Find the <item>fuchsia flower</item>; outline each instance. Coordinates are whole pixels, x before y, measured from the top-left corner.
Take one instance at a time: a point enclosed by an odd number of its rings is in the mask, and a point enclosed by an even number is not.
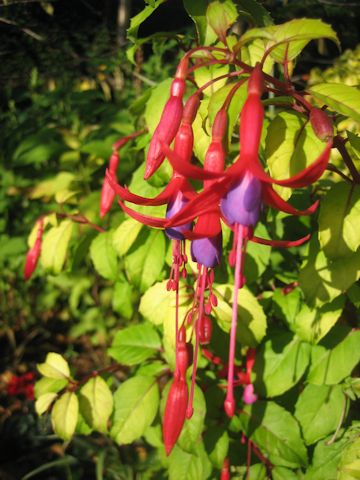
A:
[[[38,227],[36,238],[34,244],[28,251],[25,262],[24,269],[24,279],[29,280],[33,273],[37,265],[41,252],[42,239],[44,227],[44,221],[42,217],[37,221]]]
[[[319,205],[317,201],[305,210],[298,210],[279,196],[273,188],[273,184],[294,188],[300,188],[311,184],[321,176],[327,165],[332,145],[332,126],[325,112],[315,108],[310,111],[310,121],[316,134],[326,142],[323,152],[311,165],[296,175],[286,180],[275,180],[265,172],[259,159],[259,148],[263,124],[264,112],[261,97],[266,87],[261,64],[256,64],[248,78],[248,94],[240,116],[240,154],[232,165],[225,169],[225,156],[224,140],[227,130],[227,109],[232,96],[243,81],[235,84],[213,122],[211,142],[205,155],[204,169],[191,164],[194,137],[191,126],[199,105],[201,89],[190,97],[183,108],[182,97],[185,91],[185,84],[187,63],[181,62],[171,89],[171,94],[151,142],[146,163],[145,178],[151,177],[166,156],[175,171],[167,187],[156,198],[148,199],[134,194],[124,187],[117,184],[114,172],[107,171],[107,179],[114,191],[120,198],[119,203],[125,212],[142,223],[157,228],[164,228],[166,233],[173,241],[173,261],[168,288],[176,291],[176,304],[178,308],[178,285],[180,274],[186,275],[185,239],[191,240],[191,257],[199,265],[193,305],[186,319],[195,337],[194,357],[190,393],[186,383],[187,360],[184,368],[178,366],[184,351],[184,335],[176,307],[176,354],[177,364],[165,409],[163,431],[166,453],[169,454],[180,434],[185,417],[191,418],[199,345],[209,343],[211,336],[211,321],[208,316],[217,303],[212,287],[214,279],[214,268],[221,262],[222,248],[222,229],[221,220],[234,231],[233,246],[229,257],[230,265],[235,267],[235,279],[227,377],[227,390],[224,407],[229,418],[235,413],[234,384],[245,384],[243,399],[244,403],[253,403],[257,399],[251,380],[251,372],[255,359],[255,351],[249,348],[246,364],[246,372],[240,372],[234,365],[237,321],[238,291],[245,284],[244,269],[247,242],[252,241],[266,245],[290,247],[300,245],[309,239],[309,235],[294,241],[261,239],[253,234],[264,205],[295,215],[307,215],[313,213]],[[126,206],[123,201],[141,205],[154,205],[167,204],[166,218],[154,218],[139,213]],[[200,194],[195,192],[188,179],[202,180],[205,186]],[[174,150],[170,145],[175,136]]]

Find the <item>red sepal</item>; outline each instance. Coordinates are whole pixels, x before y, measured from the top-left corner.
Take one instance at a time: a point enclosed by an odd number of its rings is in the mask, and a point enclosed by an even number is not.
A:
[[[292,215],[309,215],[315,212],[319,204],[319,200],[315,201],[308,209],[303,210],[299,210],[294,207],[290,204],[281,198],[273,189],[271,185],[267,184],[262,185],[263,200],[266,204],[276,209]]]
[[[166,220],[166,219],[156,217],[152,217],[145,215],[139,213],[128,207],[122,202],[119,200],[118,202],[121,207],[125,213],[129,214],[128,215],[141,223],[145,224],[145,225],[157,228],[165,228]]]
[[[309,234],[299,239],[293,241],[283,240],[270,240],[261,238],[254,236],[253,236],[249,239],[255,243],[257,243],[274,247],[282,247],[287,248],[299,246],[301,245],[310,239],[311,235]]]

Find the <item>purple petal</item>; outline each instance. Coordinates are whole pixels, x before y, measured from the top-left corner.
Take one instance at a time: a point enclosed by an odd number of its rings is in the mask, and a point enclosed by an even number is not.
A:
[[[223,215],[230,224],[238,223],[244,226],[250,226],[254,227],[258,221],[260,212],[262,196],[261,185],[261,181],[249,172],[246,172],[240,181],[233,185],[221,202],[221,210]]]
[[[191,254],[193,261],[194,261],[209,268],[213,268],[219,264],[220,262],[222,251],[222,233],[220,232],[219,234],[213,237],[194,240],[191,243]]]
[[[188,201],[185,197],[181,191],[178,191],[175,197],[168,204],[166,214],[166,218],[168,219],[172,217],[180,211],[188,202]],[[186,230],[191,230],[192,226],[191,222],[165,229],[166,236],[172,240],[183,240],[184,238],[182,232]]]

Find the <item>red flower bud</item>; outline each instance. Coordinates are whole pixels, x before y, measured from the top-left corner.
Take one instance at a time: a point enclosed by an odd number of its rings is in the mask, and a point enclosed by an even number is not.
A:
[[[309,119],[314,132],[320,140],[328,142],[333,136],[333,125],[331,120],[328,116],[325,111],[317,108],[312,108],[310,111]]]
[[[248,79],[248,94],[251,95],[255,95],[259,97],[260,98],[263,92],[264,88],[264,81],[263,74],[260,63],[257,63]]]
[[[203,345],[209,344],[211,339],[212,331],[212,323],[210,317],[204,315],[200,324],[199,339],[200,344]]]
[[[184,108],[182,122],[188,124],[192,124],[196,116],[200,103],[200,99],[199,95],[195,93],[195,94],[191,95],[186,102]]]
[[[176,355],[176,369],[180,379],[185,381],[186,377],[186,372],[189,365],[189,358],[188,351],[186,343],[186,331],[183,325],[179,330],[178,337],[178,341]]]
[[[166,455],[169,455],[173,448],[181,432],[185,419],[186,411],[188,400],[188,387],[186,381],[179,379],[174,379],[169,391],[166,403],[163,422],[163,436]]]
[[[218,112],[214,120],[213,126],[212,129],[212,140],[221,142],[223,139],[226,132],[227,126],[227,113],[225,109],[226,108],[221,108]]]
[[[110,185],[108,181],[105,176],[103,183],[100,200],[100,217],[103,218],[107,214],[110,209],[112,204],[115,197],[115,192]],[[113,176],[115,182],[116,180],[116,173],[118,166],[120,158],[118,152],[113,152],[110,158],[109,163],[109,171]]]
[[[165,157],[159,139],[169,146],[173,140],[179,128],[182,116],[183,106],[181,97],[177,96],[171,96],[167,102],[162,113],[159,124],[158,125],[151,140],[147,155],[144,179],[148,179],[159,168]]]
[[[242,109],[240,121],[240,155],[258,155],[259,146],[260,144],[264,113],[263,106],[259,96],[249,95]]]
[[[31,277],[35,269],[41,253],[41,249],[43,230],[43,219],[40,219],[38,222],[39,225],[35,242],[33,246],[29,249],[27,254],[24,269],[24,279],[27,280]]]
[[[230,468],[229,459],[225,457],[221,471],[221,475],[220,480],[230,480]]]

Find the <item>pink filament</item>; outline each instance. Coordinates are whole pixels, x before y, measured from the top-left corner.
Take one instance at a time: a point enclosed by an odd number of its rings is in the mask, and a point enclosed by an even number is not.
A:
[[[234,293],[232,313],[232,319],[230,337],[229,356],[228,379],[227,393],[224,405],[225,412],[230,417],[234,416],[235,407],[235,403],[233,391],[234,383],[234,364],[236,340],[237,317],[238,307],[238,292],[243,283],[242,275],[243,263],[243,225],[236,225],[237,235],[236,257],[235,270],[235,276]]]

